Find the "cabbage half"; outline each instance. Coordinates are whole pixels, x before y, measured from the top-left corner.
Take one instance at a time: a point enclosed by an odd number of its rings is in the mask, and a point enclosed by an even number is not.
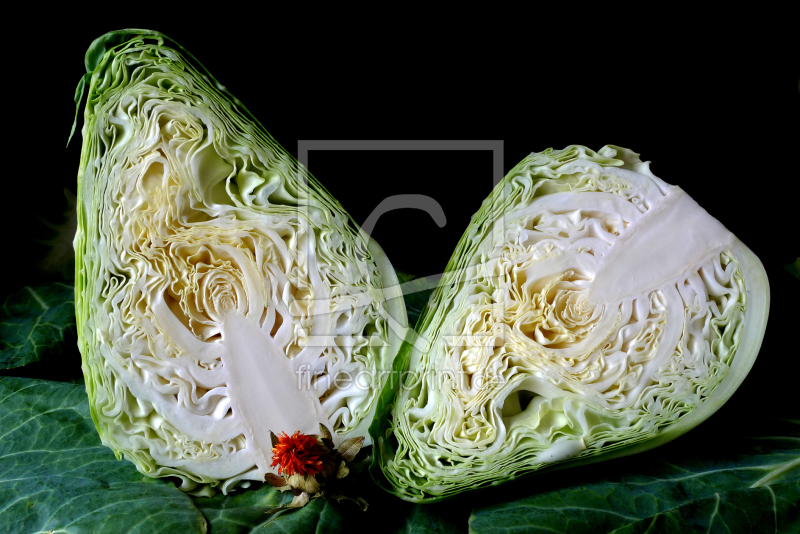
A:
[[[330,428],[337,445],[349,436],[365,435],[375,410],[378,393],[405,334],[405,311],[393,269],[379,246],[360,230],[338,203],[268,135],[262,126],[180,46],[156,32],[128,30],[101,36],[86,53],[88,75],[82,80],[76,98],[87,92],[79,182],[79,228],[75,238],[77,327],[92,416],[104,443],[147,475],[180,477],[183,489],[208,492],[211,486],[226,490],[263,479],[271,471],[271,432],[318,434],[322,423]]]
[[[769,297],[767,275],[756,256],[682,190],[661,181],[632,151],[611,145],[595,152],[579,145],[532,154],[511,171],[483,204],[460,241],[440,284],[416,327],[420,337],[405,345],[394,366],[400,375],[398,392],[387,385],[372,431],[379,455],[372,474],[386,489],[410,501],[432,501],[470,489],[495,484],[552,466],[565,467],[641,452],[678,437],[707,418],[730,397],[753,365],[765,330]]]

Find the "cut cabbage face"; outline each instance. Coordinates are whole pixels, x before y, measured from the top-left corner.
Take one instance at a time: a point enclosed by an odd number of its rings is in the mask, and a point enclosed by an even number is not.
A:
[[[632,151],[610,145],[597,152],[578,145],[562,150],[531,154],[508,174],[484,203],[460,241],[440,285],[416,327],[420,337],[403,347],[396,368],[404,373],[397,391],[386,389],[372,430],[379,456],[372,473],[385,488],[410,501],[437,500],[469,489],[491,485],[551,466],[565,467],[644,451],[676,437],[703,421],[730,397],[754,363],[765,329],[770,298],[766,273],[753,253],[679,188],[663,183]]]
[[[330,428],[337,444],[350,436],[366,435],[385,375],[400,346],[407,319],[393,269],[378,245],[356,226],[339,204],[280,147],[247,111],[182,48],[159,33],[123,30],[98,38],[87,54],[87,95],[79,185],[79,228],[75,239],[77,325],[91,412],[104,443],[147,475],[180,477],[183,489],[209,493],[209,487],[227,490],[272,473],[270,432],[318,434],[320,423]]]

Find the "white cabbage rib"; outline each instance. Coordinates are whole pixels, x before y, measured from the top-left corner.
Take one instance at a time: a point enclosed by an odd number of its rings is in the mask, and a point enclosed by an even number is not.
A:
[[[580,146],[530,155],[506,177],[473,220],[418,327],[420,337],[410,351],[408,369],[392,409],[392,438],[381,444],[384,473],[398,495],[413,501],[433,500],[467,489],[504,480],[566,460],[607,458],[615,449],[622,454],[650,448],[687,430],[716,410],[740,383],[755,358],[765,326],[768,295],[765,274],[757,259],[729,232],[678,188],[657,179],[633,152],[617,147],[605,147],[599,154]]]
[[[270,431],[318,433],[320,422],[333,430],[336,443],[351,435],[366,435],[384,375],[399,347],[405,317],[395,275],[379,247],[357,228],[334,200],[286,156],[283,150],[175,50],[163,45],[163,39],[135,37],[107,53],[93,74],[86,112],[80,185],[79,229],[75,242],[77,257],[76,303],[80,342],[93,416],[104,442],[150,476],[180,476],[184,489],[198,491],[197,484],[219,486],[224,491],[272,473]],[[361,373],[370,380],[353,380]]]

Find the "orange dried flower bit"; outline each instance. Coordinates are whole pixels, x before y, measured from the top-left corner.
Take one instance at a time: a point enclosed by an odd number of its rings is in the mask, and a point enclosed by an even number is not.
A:
[[[307,435],[297,431],[291,437],[284,432],[277,436],[277,442],[272,450],[273,454],[271,467],[278,467],[279,474],[291,476],[295,474],[304,475],[315,475],[323,471],[323,462],[322,457],[325,453],[318,443],[316,435]]]

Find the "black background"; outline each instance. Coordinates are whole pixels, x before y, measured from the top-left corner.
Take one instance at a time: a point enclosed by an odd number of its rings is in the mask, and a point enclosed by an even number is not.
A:
[[[72,98],[83,69],[83,54],[93,39],[112,29],[141,26],[164,32],[185,47],[256,116],[277,141],[296,157],[298,140],[504,140],[504,173],[531,152],[581,143],[596,150],[609,143],[638,151],[658,177],[681,187],[750,247],[765,265],[771,284],[771,314],[762,350],[749,377],[727,405],[706,424],[722,428],[758,414],[797,415],[796,391],[800,388],[800,291],[783,267],[799,256],[800,154],[798,147],[800,53],[782,24],[789,15],[772,12],[769,21],[743,18],[732,24],[716,17],[644,15],[626,22],[613,13],[563,13],[549,20],[510,12],[498,21],[478,18],[466,25],[450,19],[433,22],[426,12],[400,19],[363,13],[371,22],[306,21],[310,13],[254,14],[229,7],[203,13],[205,19],[167,23],[150,4],[149,13],[70,22],[49,11],[45,20],[30,17],[6,29],[5,125],[3,293],[61,278],[57,272],[43,272],[39,264],[54,233],[45,223],[63,223],[64,189],[75,191],[80,152],[81,107],[76,137],[65,147],[75,108]],[[398,269],[422,275],[441,272],[468,221],[492,188],[491,157],[488,152],[311,152],[308,168],[360,223],[387,195],[405,193],[428,194],[442,204],[448,223],[441,229],[423,211],[394,211],[381,218],[373,234]],[[80,356],[71,344],[58,364],[7,371],[2,374],[68,379],[79,377]]]
[[[202,23],[160,23],[135,14],[130,25],[160,30],[183,45],[252,112],[285,149],[296,156],[298,140],[503,140],[504,173],[531,152],[581,143],[596,150],[609,143],[631,148],[666,182],[680,186],[749,246],[769,268],[791,262],[800,252],[800,239],[793,231],[798,208],[800,96],[798,85],[800,52],[780,33],[722,32],[699,23],[666,34],[673,42],[664,42],[655,34],[588,31],[580,49],[534,33],[517,45],[474,30],[439,34],[440,29],[334,26],[317,30],[296,24],[237,19],[236,24],[216,25],[210,16]],[[443,206],[448,223],[441,229],[423,212],[411,209],[382,216],[374,234],[398,269],[419,274],[440,272],[471,217],[492,188],[490,152],[316,152],[310,153],[309,169],[360,223],[387,196],[404,192],[430,195]],[[64,149],[75,109],[72,98],[83,69],[83,54],[93,39],[110,30],[125,27],[126,17],[83,22],[51,38],[26,36],[24,60],[5,99],[14,125],[7,168],[6,208],[27,219],[14,230],[34,239],[50,237],[40,229],[31,236],[27,223],[58,222],[65,204],[62,189],[75,190],[80,148],[81,107],[75,139]],[[6,262],[23,284],[36,282],[41,275],[23,262]],[[25,241],[36,256],[45,250]]]

